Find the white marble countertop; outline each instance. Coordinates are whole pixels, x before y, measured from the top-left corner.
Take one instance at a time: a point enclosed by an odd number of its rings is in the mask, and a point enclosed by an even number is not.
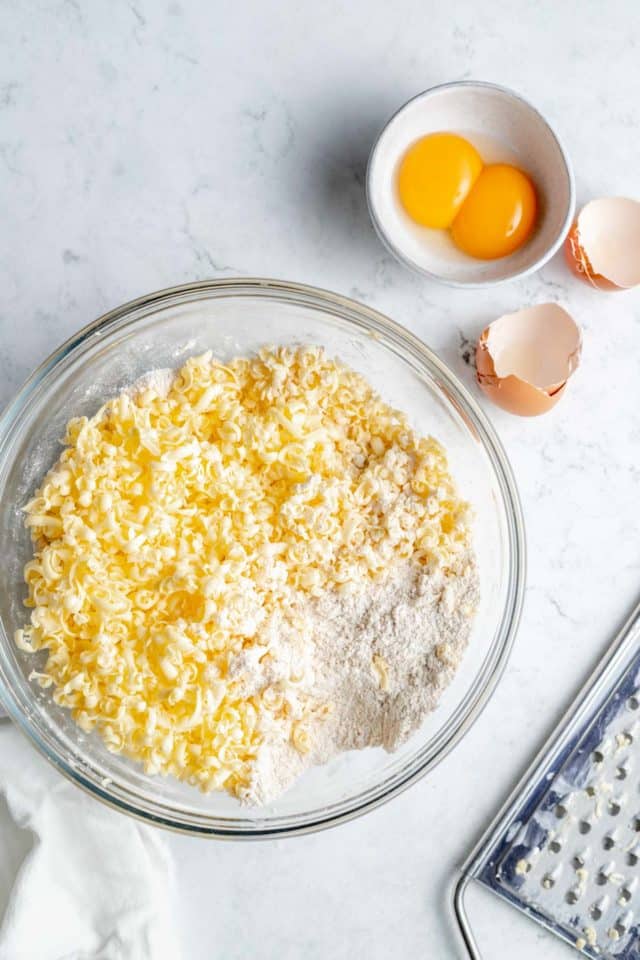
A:
[[[312,4],[258,0],[229,4],[184,0],[80,3],[74,0],[4,4],[0,34],[0,265],[0,403],[7,399],[35,364],[69,334],[107,309],[143,292],[197,278],[251,274],[306,281],[363,299],[412,329],[442,355],[475,391],[459,345],[502,312],[548,298],[566,304],[584,328],[584,362],[562,403],[547,417],[527,422],[490,409],[519,481],[528,529],[529,569],[525,614],[508,669],[490,705],[462,743],[430,776],[388,805],[354,823],[311,837],[249,845],[223,844],[171,837],[181,893],[175,911],[189,960],[388,958],[453,957],[456,949],[444,904],[449,877],[534,751],[562,712],[640,592],[639,482],[640,478],[640,294],[600,295],[570,277],[559,256],[535,277],[486,292],[453,291],[416,278],[388,256],[374,235],[364,206],[363,171],[371,140],[391,111],[416,92],[446,79],[483,78],[514,87],[540,107],[562,135],[575,165],[579,204],[598,194],[639,194],[640,146],[639,72],[640,24],[634,0],[575,4],[410,0]],[[487,957],[569,957],[568,949],[503,907],[491,905],[478,915]]]

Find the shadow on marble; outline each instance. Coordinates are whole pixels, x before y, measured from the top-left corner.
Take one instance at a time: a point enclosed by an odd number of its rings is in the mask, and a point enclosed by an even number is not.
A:
[[[0,795],[0,836],[2,840],[0,847],[0,925],[1,927],[9,901],[14,881],[17,875],[33,845],[34,838],[31,831],[23,829],[17,826],[10,813],[4,796]]]
[[[312,168],[316,182],[311,185],[317,207],[323,211],[325,227],[338,235],[335,239],[336,244],[357,243],[360,248],[359,255],[379,259],[385,251],[375,232],[367,210],[365,180],[367,163],[373,144],[394,108],[369,101],[366,106],[356,103],[344,104],[332,121],[332,128],[324,132],[322,153],[324,160],[318,165],[314,164]]]

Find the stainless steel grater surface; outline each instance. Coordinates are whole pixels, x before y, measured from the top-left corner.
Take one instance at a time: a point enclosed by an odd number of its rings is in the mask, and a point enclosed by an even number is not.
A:
[[[471,880],[477,881],[551,930],[590,957],[640,960],[640,609],[638,605],[564,720],[526,774],[465,865],[455,890],[455,909],[465,943],[471,957],[480,958],[464,906],[464,891]]]

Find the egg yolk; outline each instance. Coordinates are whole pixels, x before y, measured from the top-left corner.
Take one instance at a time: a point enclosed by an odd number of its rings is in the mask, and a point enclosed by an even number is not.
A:
[[[535,189],[529,177],[517,168],[507,164],[493,164],[484,167],[452,224],[451,231],[453,240],[457,247],[471,256],[480,259],[496,259],[512,253],[528,239],[534,226],[537,204]]]
[[[432,228],[449,228],[481,173],[483,162],[477,150],[465,138],[449,133],[434,133],[420,139],[408,149],[401,162],[398,174],[398,189],[401,202],[408,215],[420,225]]]

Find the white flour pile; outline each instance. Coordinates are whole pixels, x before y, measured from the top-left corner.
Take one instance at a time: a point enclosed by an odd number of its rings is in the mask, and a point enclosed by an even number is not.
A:
[[[320,703],[330,704],[330,711],[309,728],[305,754],[277,736],[277,732],[261,746],[251,783],[241,798],[247,804],[260,805],[274,800],[309,766],[324,763],[342,751],[380,745],[391,752],[404,742],[432,711],[455,672],[468,641],[479,598],[478,571],[472,551],[462,556],[454,574],[447,575],[441,570],[431,573],[411,563],[400,566],[387,580],[350,593],[332,592],[304,606],[297,624],[270,624],[268,664],[238,660],[234,668],[244,679],[246,690],[259,689],[297,670]]]

